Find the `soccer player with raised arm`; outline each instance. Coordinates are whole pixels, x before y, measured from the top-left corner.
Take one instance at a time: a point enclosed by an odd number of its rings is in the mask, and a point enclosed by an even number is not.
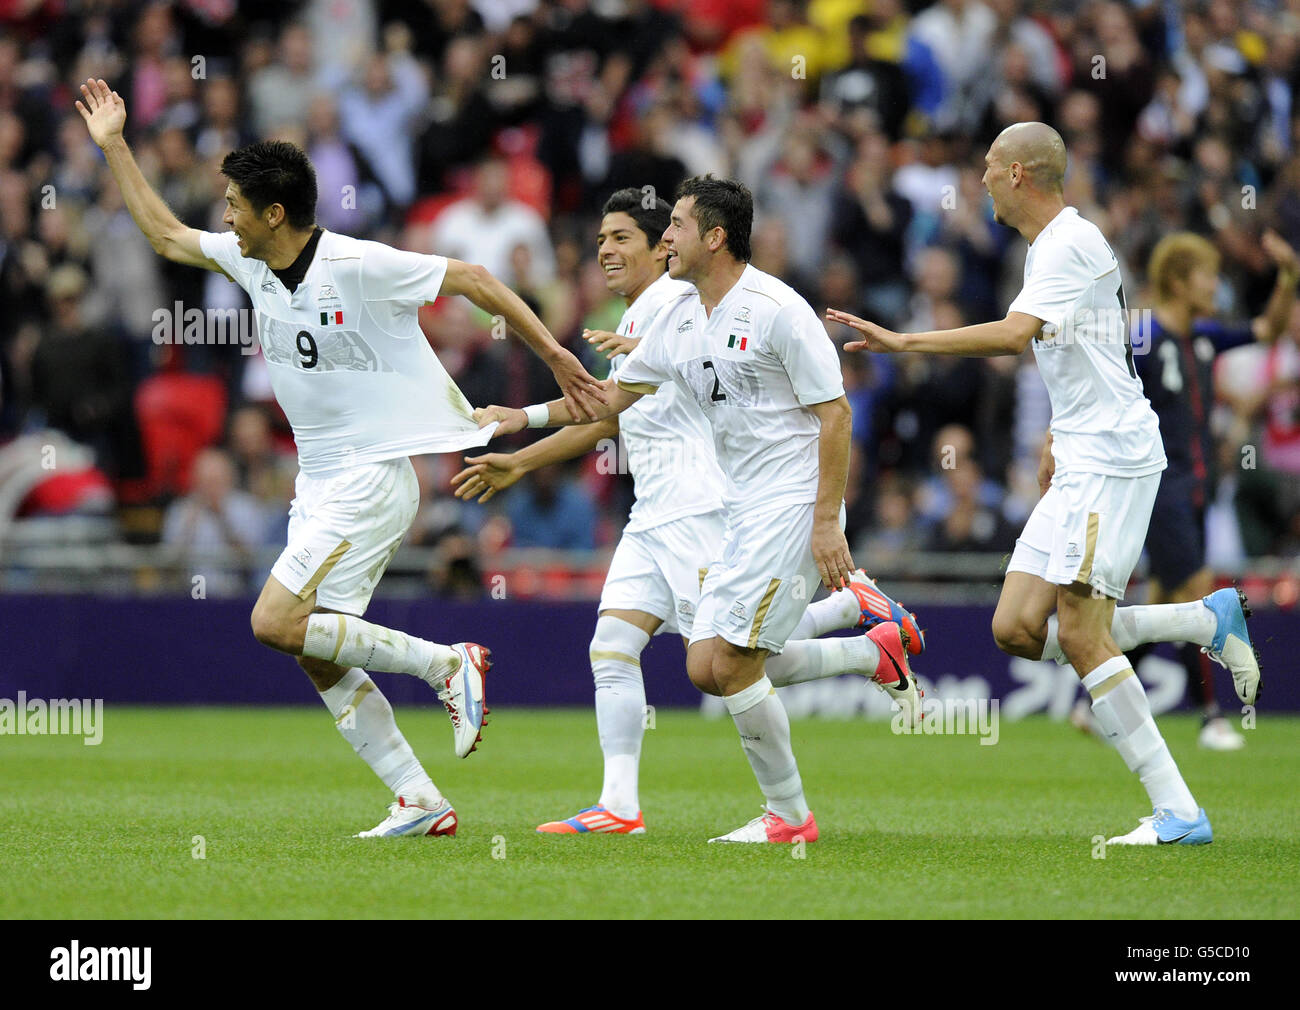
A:
[[[394,721],[393,710],[366,671],[412,674],[432,686],[450,714],[457,756],[473,751],[483,723],[488,650],[474,643],[439,644],[362,620],[371,595],[417,512],[419,493],[410,456],[482,445],[489,435],[475,424],[470,406],[420,332],[416,312],[439,295],[462,294],[489,313],[500,314],[551,365],[571,410],[590,411],[604,399],[598,383],[551,336],[517,296],[480,267],[438,256],[419,255],[325,231],[314,224],[317,193],[314,169],[305,154],[291,143],[263,141],[232,152],[224,158],[228,232],[210,233],[187,227],[174,216],[143,177],[123,137],[125,102],[101,80],[87,80],[76,106],[113,173],[130,213],[155,250],[172,261],[223,273],[247,291],[256,312],[260,342],[277,399],[293,428],[300,464],[286,545],[252,611],[252,633],[265,645],[296,657],[331,711],[342,734],[396,797],[387,819],[360,837],[455,834],[457,814],[428,776]]]
[[[610,564],[589,652],[594,681],[597,728],[604,759],[604,783],[598,802],[570,817],[542,824],[537,831],[550,834],[644,833],[645,823],[639,801],[638,776],[646,697],[639,657],[655,633],[677,632],[689,641],[703,576],[723,538],[723,476],[717,464],[710,425],[700,405],[670,382],[640,400],[619,415],[595,423],[568,427],[514,453],[466,458],[469,466],[453,478],[457,496],[485,501],[532,470],[591,451],[603,441],[621,438],[635,485],[635,504]],[[588,339],[618,366],[644,340],[663,340],[655,321],[666,304],[695,291],[689,283],[668,277],[663,236],[670,223],[671,206],[631,187],[614,193],[604,204],[596,251],[609,288],[628,304],[615,333],[588,331]],[[850,637],[804,642],[832,630],[896,621],[908,631],[910,651],[920,653],[924,640],[913,616],[886,595],[859,569],[848,587],[808,607],[781,655],[768,658],[765,669],[774,686],[852,673],[872,676],[877,668],[863,668],[864,643]]]
[[[701,409],[710,426],[717,460],[723,474],[724,532],[703,575],[687,651],[687,673],[699,689],[723,697],[766,801],[764,813],[739,829],[710,841],[772,843],[816,840],[819,830],[804,796],[784,708],[764,667],[768,657],[780,654],[803,615],[818,580],[831,590],[847,587],[854,567],[842,529],[851,419],[835,348],[812,308],[787,285],[749,264],[753,206],[749,190],[735,181],[703,176],[682,183],[664,237],[670,277],[693,285],[660,308],[651,330],[614,373],[602,417],[613,417],[669,383]],[[856,668],[871,672],[908,713],[919,714],[919,695],[907,661],[908,635],[892,620],[857,638]],[[522,409],[493,407],[475,412],[482,424],[501,421],[500,433],[581,422],[561,400]]]
[[[1154,811],[1132,832],[1109,840],[1115,844],[1202,844],[1212,841],[1210,822],[1188,789],[1152,717],[1146,694],[1123,651],[1151,641],[1195,641],[1229,669],[1242,702],[1255,703],[1260,672],[1247,629],[1243,600],[1235,589],[1221,590],[1193,603],[1117,608],[1140,554],[1166,459],[1156,417],[1136,372],[1119,263],[1099,229],[1063,202],[1066,149],[1057,131],[1042,123],[1019,123],[1004,129],[988,150],[983,183],[992,197],[995,221],[1016,229],[1029,243],[1022,290],[1002,320],[944,331],[901,335],[832,308],[826,316],[857,329],[863,336],[845,349],[985,356],[1021,353],[1031,342],[1054,412],[1038,478],[1044,492],[1015,546],[993,620],[993,634],[1001,650],[1034,660],[1064,656],[1078,672],[1102,731],[1146,790]]]

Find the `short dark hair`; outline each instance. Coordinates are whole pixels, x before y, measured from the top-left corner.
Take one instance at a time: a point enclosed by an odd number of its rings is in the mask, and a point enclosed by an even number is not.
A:
[[[698,222],[700,236],[715,227],[722,227],[726,235],[725,246],[736,260],[748,263],[751,257],[751,235],[753,220],[753,197],[748,188],[736,180],[720,179],[709,174],[688,178],[677,187],[676,200],[694,196],[694,214]]]
[[[664,200],[633,186],[615,191],[606,201],[601,212],[603,216],[613,213],[627,213],[646,235],[648,246],[652,249],[659,243],[671,220],[671,206]]]
[[[221,166],[221,173],[237,186],[258,215],[275,202],[283,205],[290,227],[304,229],[314,225],[317,200],[317,184],[315,171],[307,155],[297,145],[284,141],[259,141],[233,151],[226,155]]]

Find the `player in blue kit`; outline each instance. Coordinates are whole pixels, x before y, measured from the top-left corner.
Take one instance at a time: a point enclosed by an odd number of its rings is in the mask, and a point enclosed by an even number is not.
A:
[[[1278,234],[1266,230],[1261,244],[1277,267],[1276,284],[1264,312],[1248,324],[1234,327],[1215,321],[1215,296],[1219,281],[1220,255],[1210,240],[1192,233],[1173,233],[1157,243],[1148,263],[1148,283],[1155,302],[1148,333],[1138,335],[1135,362],[1145,393],[1157,415],[1168,464],[1155,500],[1146,543],[1152,582],[1148,603],[1185,603],[1201,599],[1213,591],[1211,571],[1206,567],[1205,512],[1217,482],[1217,464],[1209,414],[1213,404],[1213,366],[1218,353],[1256,341],[1271,342],[1285,332],[1300,279],[1300,257]],[[1199,745],[1216,750],[1239,749],[1245,741],[1221,716],[1215,699],[1209,656],[1203,645],[1183,642],[1178,654],[1188,674],[1188,694],[1200,702],[1204,719]]]

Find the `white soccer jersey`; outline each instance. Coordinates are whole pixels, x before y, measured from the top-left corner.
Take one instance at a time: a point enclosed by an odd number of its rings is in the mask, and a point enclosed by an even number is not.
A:
[[[635,499],[625,531],[640,532],[681,518],[721,510],[724,479],[716,459],[710,427],[698,405],[673,384],[668,384],[653,396],[647,396],[619,415],[620,430],[635,488]],[[642,341],[663,339],[653,321],[669,301],[695,290],[688,282],[674,280],[665,273],[650,285],[626,308],[616,332]],[[612,360],[615,371],[628,356],[623,354]]]
[[[1043,319],[1045,326],[1032,343],[1038,366],[1047,388],[1052,406],[1053,453],[1058,473],[1087,472],[1133,477],[1159,472],[1166,464],[1157,416],[1148,402],[1133,364],[1127,313],[1118,260],[1096,225],[1080,217],[1074,207],[1065,207],[1030,244],[1024,270],[1024,287],[1009,309]]]
[[[201,251],[248,293],[256,313],[259,338],[275,396],[293,429],[301,470],[317,478],[364,464],[426,453],[454,451],[486,444],[496,425],[478,429],[469,403],[442,366],[418,326],[417,310],[438,295],[447,267],[447,259],[397,250],[382,244],[322,231],[312,263],[292,294],[263,261],[241,255],[234,232],[200,233]]]
[[[779,280],[748,264],[739,279],[708,316],[694,287],[667,303],[655,318],[653,336],[630,353],[614,376],[622,387],[647,394],[672,381],[701,407],[711,426],[717,458],[726,479],[724,503],[728,510],[764,510],[784,505],[815,502],[818,490],[820,421],[807,407],[839,398],[844,393],[838,355],[820,320],[804,299]]]

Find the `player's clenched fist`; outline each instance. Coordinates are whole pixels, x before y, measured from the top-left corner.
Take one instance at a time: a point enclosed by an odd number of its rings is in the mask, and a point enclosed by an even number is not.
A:
[[[490,453],[479,457],[465,457],[465,462],[471,464],[451,478],[455,496],[470,501],[476,498],[481,502],[486,502],[498,492],[517,482],[524,473],[523,468],[513,463],[511,454]]]
[[[876,352],[894,352],[906,350],[906,335],[893,332],[846,312],[827,308],[826,315],[827,320],[848,326],[862,334],[862,339],[844,343],[844,351],[870,350]]]
[[[522,430],[528,426],[527,414],[521,409],[494,405],[484,408],[475,408],[473,418],[480,428],[497,421],[496,436],[512,434]]]
[[[92,139],[102,149],[112,141],[122,135],[126,118],[125,101],[102,80],[89,79],[79,87],[84,101],[76,101],[76,107],[86,123]]]

